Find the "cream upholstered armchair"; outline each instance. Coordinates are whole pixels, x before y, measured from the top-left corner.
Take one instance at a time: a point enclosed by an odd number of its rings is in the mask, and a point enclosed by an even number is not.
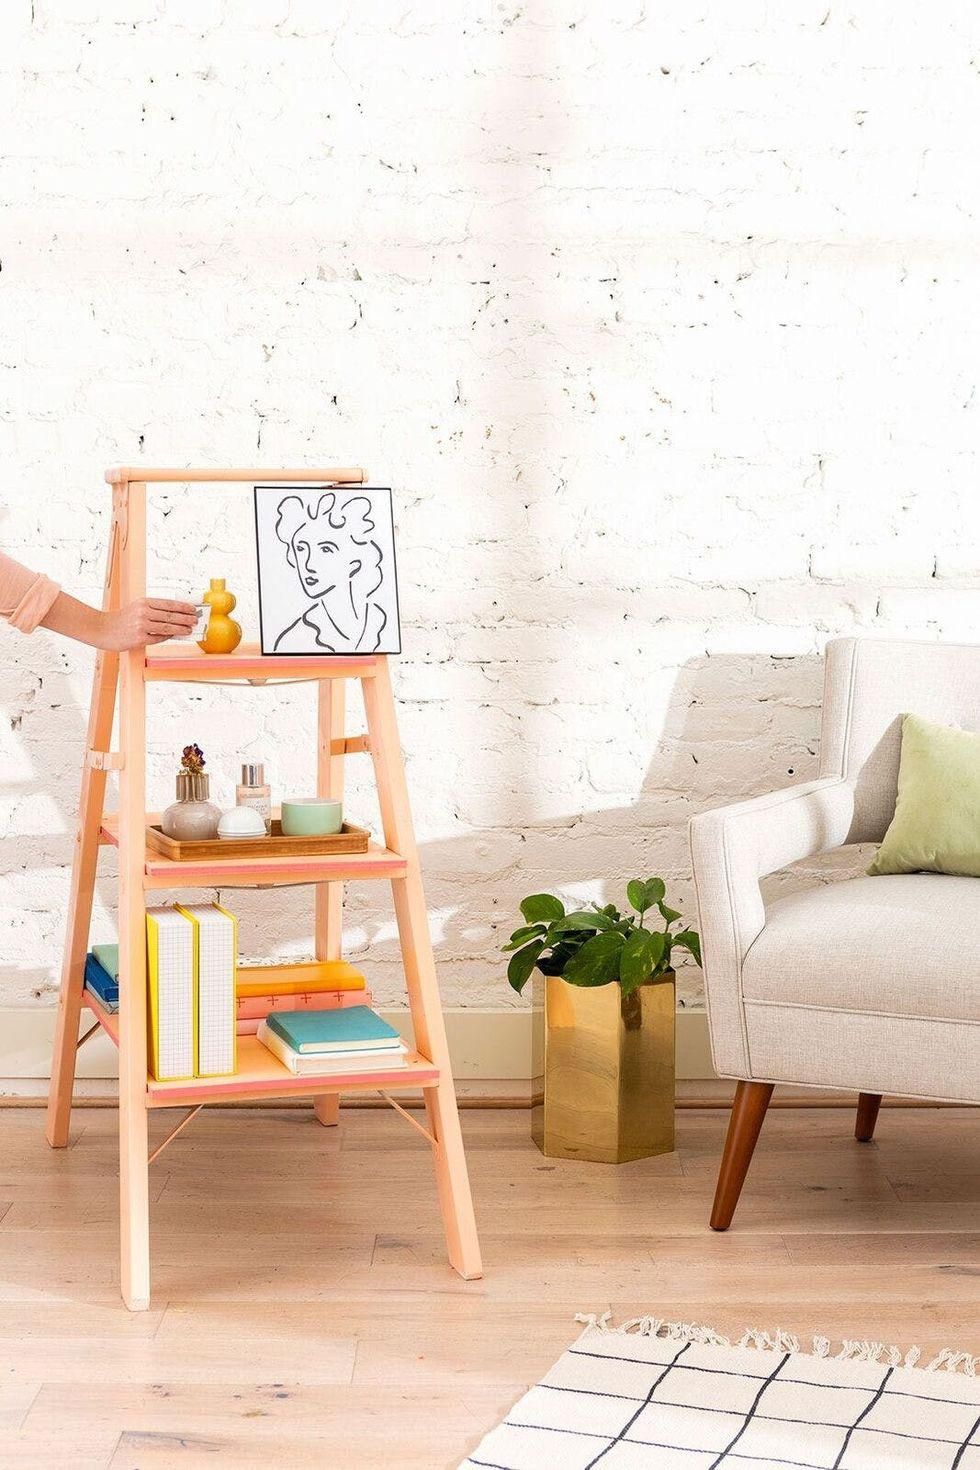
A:
[[[856,1138],[871,1140],[882,1094],[969,1103],[980,1103],[980,879],[929,874],[863,877],[826,884],[764,904],[759,879],[801,859],[850,843],[880,841],[895,812],[903,714],[910,711],[941,723],[980,731],[980,645],[948,645],[869,639],[837,639],[827,647],[819,779],[695,817],[691,829],[713,1060],[718,1074],[738,1081],[711,1219],[713,1229],[728,1229],[775,1084],[788,1083],[859,1091]]]

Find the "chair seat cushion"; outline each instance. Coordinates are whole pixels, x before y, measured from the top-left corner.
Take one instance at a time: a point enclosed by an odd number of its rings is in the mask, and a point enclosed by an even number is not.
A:
[[[980,1021],[980,879],[932,874],[863,877],[835,883],[778,899],[767,907],[765,926],[746,954],[742,970],[742,990],[746,1003],[809,1006],[875,1014],[960,1021]]]

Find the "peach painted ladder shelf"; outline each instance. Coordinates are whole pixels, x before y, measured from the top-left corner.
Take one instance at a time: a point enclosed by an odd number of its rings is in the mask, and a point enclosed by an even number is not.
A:
[[[203,655],[194,644],[166,645],[120,654],[101,652],[97,658],[88,731],[47,1121],[47,1142],[58,1149],[68,1142],[77,1049],[101,1026],[119,1048],[121,1291],[130,1310],[146,1310],[150,1301],[148,1167],[200,1107],[212,1101],[255,1101],[282,1096],[310,1095],[320,1124],[338,1123],[340,1093],[375,1090],[424,1134],[431,1148],[450,1264],[466,1280],[481,1276],[481,1261],[386,657],[263,657],[255,647],[242,646],[231,655]],[[344,881],[383,878],[391,883],[416,1049],[406,1069],[382,1073],[295,1077],[252,1036],[239,1037],[239,1069],[233,1077],[159,1083],[147,1076],[145,894],[155,889],[267,886],[302,883],[314,886],[315,957],[322,960],[340,958]],[[318,692],[318,794],[341,799],[345,756],[369,751],[374,767],[385,842],[361,853],[320,857],[223,857],[206,864],[173,862],[146,848],[145,686],[148,681],[267,683],[316,681]],[[147,485],[151,483],[364,482],[362,469],[117,469],[106,472],[114,500],[104,605],[113,608],[145,595]],[[111,1016],[83,986],[100,844],[119,845],[120,1009]],[[152,1155],[148,1151],[148,1111],[168,1106],[192,1109]],[[361,682],[368,729],[365,735],[345,736],[344,681],[354,678]],[[395,1089],[422,1090],[427,1117],[425,1127],[388,1094]],[[103,812],[109,770],[119,773],[119,815]],[[96,1023],[78,1039],[82,1007],[94,1015]],[[109,751],[119,692],[119,751]]]

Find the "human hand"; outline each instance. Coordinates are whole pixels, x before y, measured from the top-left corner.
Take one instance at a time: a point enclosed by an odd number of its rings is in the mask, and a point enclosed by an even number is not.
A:
[[[111,651],[124,651],[162,642],[190,633],[197,623],[197,609],[193,604],[155,598],[139,599],[118,610],[101,612],[95,641],[97,647]]]

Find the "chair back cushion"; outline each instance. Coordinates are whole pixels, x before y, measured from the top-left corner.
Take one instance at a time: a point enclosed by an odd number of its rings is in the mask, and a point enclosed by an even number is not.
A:
[[[938,723],[980,732],[980,645],[933,643],[865,638],[832,640],[827,646],[820,771],[825,776],[839,775],[855,785],[854,817],[847,842],[881,841],[895,812],[901,749],[902,715],[911,712]]]

